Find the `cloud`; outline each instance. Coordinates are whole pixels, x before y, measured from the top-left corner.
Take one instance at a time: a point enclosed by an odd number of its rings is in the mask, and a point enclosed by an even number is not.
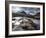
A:
[[[12,10],[13,13],[20,12],[24,11],[26,14],[35,15],[35,14],[40,12],[40,8],[36,8],[28,7],[13,7]]]

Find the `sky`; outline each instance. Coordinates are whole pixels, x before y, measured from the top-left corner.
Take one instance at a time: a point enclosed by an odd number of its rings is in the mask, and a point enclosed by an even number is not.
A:
[[[13,5],[12,10],[13,13],[20,12],[24,11],[26,14],[35,15],[35,14],[40,12],[40,8],[36,8],[28,7],[14,7]]]

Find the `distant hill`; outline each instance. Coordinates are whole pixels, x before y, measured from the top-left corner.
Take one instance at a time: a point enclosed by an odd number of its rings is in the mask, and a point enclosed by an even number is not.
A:
[[[27,17],[31,18],[40,19],[40,13],[38,13],[35,15],[26,14],[26,12],[24,11],[19,12],[19,11],[15,13],[12,13],[12,17],[20,16],[21,17]]]

